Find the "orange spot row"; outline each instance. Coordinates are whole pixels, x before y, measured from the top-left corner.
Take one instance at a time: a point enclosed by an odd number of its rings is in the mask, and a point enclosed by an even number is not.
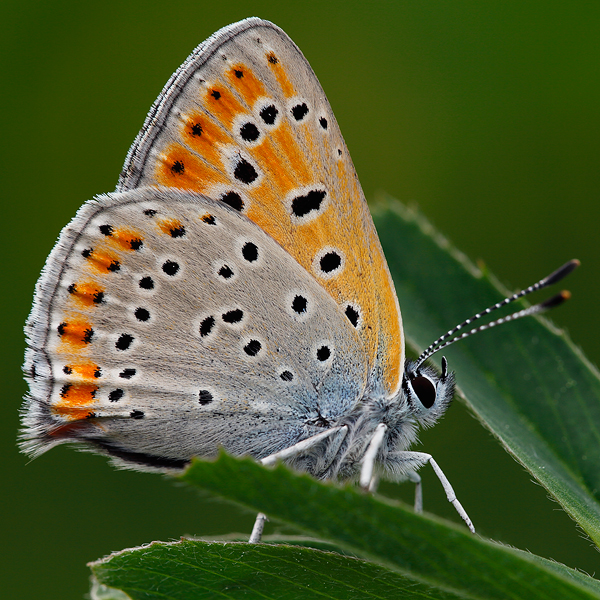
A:
[[[212,165],[218,166],[221,161],[221,154],[218,149],[218,144],[225,144],[231,142],[231,137],[229,136],[206,116],[202,114],[190,114],[186,118],[182,134],[184,139],[189,147],[202,156]]]
[[[89,307],[101,303],[104,295],[104,289],[101,287],[93,283],[77,283],[69,287],[69,291],[73,299],[84,307]]]
[[[120,263],[117,256],[108,252],[91,250],[86,256],[88,260],[88,264],[98,271],[105,274],[117,271],[120,269]]]
[[[95,401],[95,395],[98,389],[99,389],[97,385],[85,383],[81,383],[79,384],[65,384],[60,392],[61,400],[54,405],[55,410],[56,409],[71,407],[80,407],[88,405]]]
[[[82,421],[94,416],[89,407],[82,407],[60,406],[56,406],[52,407],[52,411],[57,415],[65,419],[72,421]],[[68,426],[71,424],[67,424],[55,428],[48,432],[51,437],[61,438],[72,437],[72,433],[77,429],[72,426]]]
[[[69,373],[84,379],[96,379],[101,375],[101,370],[99,366],[95,364],[86,363],[84,364],[68,364]]]
[[[140,248],[142,244],[142,236],[135,231],[123,229],[114,229],[111,233],[111,235],[106,239],[115,245],[125,250],[136,250]]]
[[[61,340],[61,344],[58,350],[60,352],[68,352],[74,349],[80,349],[85,347],[91,342],[93,335],[93,330],[90,322],[78,319],[67,322],[64,322],[59,325],[57,330]]]
[[[164,234],[171,235],[174,230],[182,229],[182,223],[177,219],[162,219],[157,222],[158,229]]]

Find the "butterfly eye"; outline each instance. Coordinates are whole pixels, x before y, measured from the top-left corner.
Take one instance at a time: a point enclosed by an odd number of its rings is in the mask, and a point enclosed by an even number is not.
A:
[[[428,409],[432,407],[436,399],[436,390],[432,382],[427,377],[421,376],[417,376],[410,382],[414,392],[424,407]]]

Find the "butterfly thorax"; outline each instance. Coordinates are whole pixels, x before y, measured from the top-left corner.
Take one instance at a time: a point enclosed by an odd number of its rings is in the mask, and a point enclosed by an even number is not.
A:
[[[396,396],[388,398],[375,394],[368,395],[361,399],[350,413],[341,417],[333,426],[346,428],[334,434],[303,455],[294,458],[291,463],[295,468],[306,471],[321,478],[356,479],[360,472],[363,459],[379,425],[384,424],[386,429],[384,438],[378,452],[376,462],[378,474],[387,480],[402,480],[419,466],[413,459],[407,460],[403,453],[416,441],[419,426],[430,427],[445,413],[454,392],[454,374],[444,372],[441,376],[431,367],[416,367],[415,361],[407,361],[402,388]]]

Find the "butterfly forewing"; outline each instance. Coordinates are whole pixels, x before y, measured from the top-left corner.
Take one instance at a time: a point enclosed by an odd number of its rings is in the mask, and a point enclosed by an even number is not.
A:
[[[246,216],[278,242],[333,298],[339,310],[359,335],[368,358],[369,388],[388,397],[396,393],[401,381],[404,356],[404,342],[398,304],[386,263],[352,162],[324,92],[306,59],[287,35],[271,23],[257,19],[249,19],[219,31],[194,52],[171,79],[156,102],[128,156],[118,189],[126,190],[149,185],[183,188],[206,194]]]

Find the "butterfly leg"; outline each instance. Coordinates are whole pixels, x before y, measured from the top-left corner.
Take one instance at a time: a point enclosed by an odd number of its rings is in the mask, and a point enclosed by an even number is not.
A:
[[[347,431],[347,426],[335,427],[297,443],[290,447],[261,459],[260,463],[264,465],[271,465],[275,463],[279,460],[285,459],[300,453],[310,448],[322,440],[334,434],[339,432],[343,434],[342,441]],[[249,543],[259,543],[261,540],[265,522],[268,520],[264,513],[258,513],[249,539]]]
[[[250,536],[248,543],[256,544],[261,542],[262,535],[265,523],[268,519],[264,513],[258,513]]]
[[[362,459],[362,464],[359,482],[360,486],[365,490],[374,491],[377,485],[377,480],[375,475],[374,477],[374,467],[377,454],[383,442],[387,427],[384,423],[380,423],[376,428],[373,436]]]
[[[298,454],[310,448],[324,439],[338,432],[342,431],[347,432],[347,426],[340,427],[334,427],[323,432],[301,441],[288,448],[272,454],[260,460],[260,463],[264,465],[270,465],[274,464],[279,460],[283,460]]]
[[[445,492],[448,500],[454,507],[472,533],[476,533],[474,527],[469,517],[459,501],[449,481],[437,463],[432,456],[426,453],[407,451],[400,453],[401,458],[406,461],[414,461],[422,464],[429,463],[432,467],[436,475],[440,481]],[[421,505],[422,503],[422,495],[421,497]]]
[[[377,491],[378,486],[379,482],[379,476],[377,475],[373,475],[369,484],[368,491],[373,494]]]
[[[415,484],[415,494],[414,509],[416,513],[421,514],[423,511],[423,503],[422,482],[421,478],[419,474],[413,471],[412,471],[407,474],[407,479]]]

